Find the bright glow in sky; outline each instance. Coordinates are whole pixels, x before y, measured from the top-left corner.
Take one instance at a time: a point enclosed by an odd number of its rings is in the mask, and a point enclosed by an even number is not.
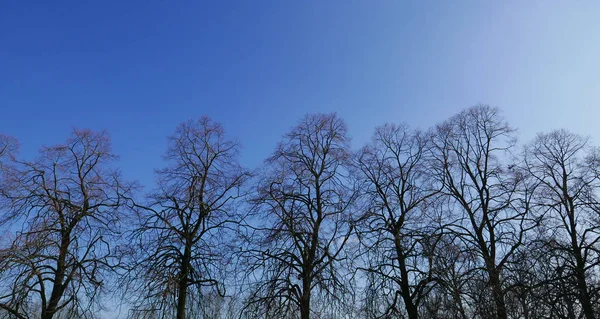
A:
[[[357,148],[369,138],[375,126],[388,122],[406,122],[415,127],[427,128],[478,102],[500,107],[511,124],[519,128],[521,140],[528,140],[537,132],[563,127],[591,137],[600,145],[599,107],[600,97],[600,1],[336,1],[215,1],[190,1],[186,3],[163,1],[75,1],[56,4],[51,1],[3,1],[0,8],[0,132],[20,138],[24,154],[31,154],[43,144],[62,143],[73,126],[109,130],[125,176],[150,185],[154,168],[160,167],[166,139],[180,122],[206,115],[223,124],[230,137],[239,139],[244,146],[242,159],[249,167],[256,167],[273,149],[278,139],[306,113],[337,111],[347,122]]]

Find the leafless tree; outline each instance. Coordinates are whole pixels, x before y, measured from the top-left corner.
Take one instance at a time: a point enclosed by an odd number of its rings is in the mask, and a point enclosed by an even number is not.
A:
[[[14,156],[18,148],[18,141],[14,138],[10,136],[6,135],[0,133],[0,159],[3,159],[2,164],[6,159],[10,159],[11,156]]]
[[[475,297],[471,292],[471,286],[476,280],[472,271],[476,266],[476,256],[463,242],[459,237],[454,234],[443,234],[439,239],[432,260],[432,272],[437,284],[424,297],[422,302],[421,311],[422,316],[426,318],[463,319],[471,318],[475,317],[473,311],[467,306]]]
[[[312,114],[305,117],[286,135],[267,162],[263,173],[260,177],[254,202],[259,216],[249,227],[253,230],[253,241],[246,253],[251,265],[248,270],[254,282],[246,308],[247,316],[274,318],[297,318],[298,312],[302,319],[325,316],[326,311],[321,311],[318,306],[323,305],[330,309],[335,305],[342,305],[341,299],[345,293],[344,276],[338,267],[345,257],[344,249],[354,227],[350,221],[351,207],[356,194],[348,172],[350,158],[346,124],[336,114]]]
[[[8,196],[9,186],[14,186],[8,181],[12,178],[10,176],[14,171],[14,165],[16,161],[15,157],[17,153],[19,144],[17,140],[11,136],[5,135],[0,133],[0,205]]]
[[[544,220],[544,237],[547,256],[556,256],[547,262],[558,270],[553,277],[561,282],[560,288],[574,287],[575,296],[586,319],[596,318],[598,314],[594,307],[599,303],[598,288],[592,284],[592,278],[598,276],[600,228],[599,220],[600,206],[598,191],[600,184],[600,177],[597,173],[598,153],[589,147],[587,139],[564,130],[558,130],[545,134],[539,134],[535,140],[527,146],[525,154],[526,167],[531,175],[540,185],[535,197],[536,210]],[[573,279],[573,285],[565,284],[569,276]],[[573,302],[563,299],[562,303]]]
[[[518,249],[523,245],[525,233],[535,227],[535,223],[530,217],[528,204],[530,197],[529,189],[523,187],[522,176],[508,160],[511,148],[515,145],[514,130],[509,127],[501,117],[498,109],[480,105],[467,109],[437,127],[433,140],[436,150],[436,160],[431,168],[444,188],[444,195],[454,200],[448,214],[446,228],[466,243],[468,248],[477,253],[481,261],[481,268],[487,280],[493,306],[485,312],[499,319],[508,318],[505,297],[509,288],[504,279],[504,273],[511,263]]]
[[[42,148],[36,161],[21,161],[14,163],[14,169],[4,182],[8,204],[5,210],[0,213],[0,223],[11,236],[6,241],[9,245],[0,249],[0,314],[3,310],[16,318],[27,318],[33,314],[44,319],[49,319],[60,313],[83,317],[93,317],[98,309],[99,296],[106,288],[112,272],[121,262],[121,251],[118,246],[124,205],[132,186],[123,181],[118,171],[111,168],[117,157],[111,153],[109,138],[104,132],[98,133],[86,130],[75,130],[65,144]]]
[[[205,117],[195,121],[189,121],[179,125],[174,135],[170,137],[165,159],[171,164],[166,168],[157,171],[159,188],[149,196],[149,204],[145,206],[138,205],[141,223],[133,233],[132,241],[139,251],[129,277],[128,291],[139,296],[133,303],[132,316],[144,318],[164,317],[171,318],[200,317],[203,299],[208,296],[214,297],[215,293],[223,297],[225,293],[224,277],[232,248],[228,245],[231,232],[241,220],[233,201],[240,197],[240,188],[250,174],[238,164],[239,144],[226,138],[222,126]]]
[[[428,200],[438,192],[427,176],[428,139],[423,133],[412,131],[407,127],[388,124],[377,128],[370,144],[361,149],[357,157],[357,165],[361,173],[360,177],[364,180],[363,199],[366,203],[366,212],[358,232],[368,258],[365,270],[376,275],[380,283],[376,289],[382,293],[386,291],[392,294],[384,313],[393,313],[399,311],[398,304],[400,297],[404,305],[404,310],[410,319],[419,319],[419,303],[428,293],[434,283],[431,265],[437,240],[434,234],[436,229],[431,227],[426,213]],[[383,303],[383,295],[378,302]]]
[[[527,250],[519,252],[519,269],[511,270],[512,281],[518,283],[513,290],[507,297],[507,301],[513,304],[512,318],[554,318],[571,319],[584,317],[580,305],[577,301],[577,291],[575,277],[571,269],[565,267],[565,261],[569,259],[567,252],[562,250],[556,249],[543,230],[547,226],[543,225],[537,228],[541,234],[537,234],[533,241],[528,243]]]

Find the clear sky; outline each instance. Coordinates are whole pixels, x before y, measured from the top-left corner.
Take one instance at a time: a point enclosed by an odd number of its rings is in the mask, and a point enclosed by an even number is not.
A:
[[[481,102],[502,108],[508,120],[519,129],[522,139],[529,139],[537,132],[562,127],[593,137],[600,145],[600,1],[333,1],[71,1],[28,1],[6,0],[0,2],[0,131],[20,138],[25,156],[42,146],[63,142],[72,127],[109,130],[126,177],[152,183],[152,169],[160,166],[166,138],[180,122],[206,115],[223,124],[229,135],[243,143],[242,161],[254,168],[272,151],[278,139],[307,112],[338,112],[347,122],[356,148],[369,138],[375,126],[388,122],[406,122],[415,127],[427,128],[470,106]]]

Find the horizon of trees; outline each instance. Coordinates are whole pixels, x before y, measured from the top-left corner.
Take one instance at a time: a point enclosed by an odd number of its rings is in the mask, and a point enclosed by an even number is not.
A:
[[[505,121],[499,109],[477,104],[424,131],[410,128],[407,124],[388,123],[375,128],[371,141],[353,151],[345,121],[336,114],[308,114],[285,134],[262,166],[251,170],[240,164],[240,143],[228,138],[222,125],[206,117],[181,123],[169,138],[164,167],[155,169],[156,183],[149,192],[141,192],[138,183],[123,179],[107,133],[75,129],[64,143],[40,149],[37,159],[22,159],[18,153],[18,139],[0,134],[0,318],[97,318],[106,309],[119,304],[127,308],[126,318],[332,318],[483,319],[600,318],[600,152],[587,138],[562,129],[538,134],[532,141],[518,145],[516,131]]]

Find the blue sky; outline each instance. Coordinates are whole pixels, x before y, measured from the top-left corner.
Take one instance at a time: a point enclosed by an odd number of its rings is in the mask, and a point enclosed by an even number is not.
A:
[[[507,119],[520,130],[521,139],[529,140],[536,132],[565,127],[600,141],[599,111],[600,93],[600,1],[212,1],[42,1],[36,2],[10,0],[0,3],[0,132],[20,138],[24,155],[31,154],[41,146],[63,142],[72,127],[109,130],[125,176],[151,186],[153,169],[160,167],[167,137],[180,122],[206,115],[223,124],[229,136],[243,143],[242,161],[251,168],[259,165],[286,131],[308,112],[338,112],[347,122],[356,148],[369,138],[375,126],[388,122],[406,122],[415,127],[427,128],[472,105],[480,103],[501,107]]]

